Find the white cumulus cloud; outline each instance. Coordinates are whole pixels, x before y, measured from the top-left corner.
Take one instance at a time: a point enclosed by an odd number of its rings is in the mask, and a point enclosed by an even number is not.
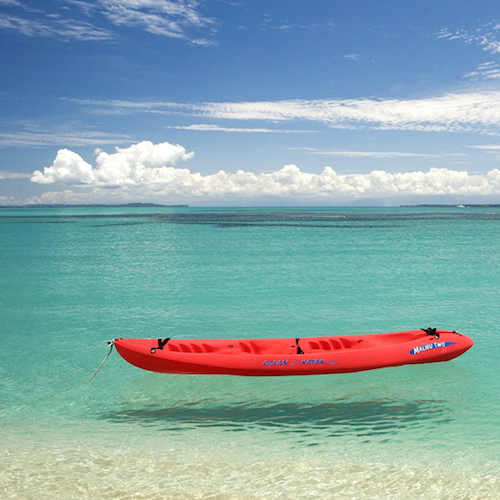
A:
[[[340,174],[327,165],[320,173],[303,172],[297,165],[287,165],[273,172],[257,173],[240,170],[230,174],[222,170],[217,173],[205,175],[175,166],[177,162],[191,158],[194,153],[189,153],[181,146],[168,143],[155,144],[145,141],[126,148],[117,148],[114,153],[97,152],[95,168],[85,161],[77,154],[67,149],[60,150],[51,166],[33,173],[31,179],[34,183],[87,187],[95,198],[110,192],[109,187],[113,187],[114,200],[121,194],[123,199],[137,198],[154,200],[169,199],[181,200],[248,199],[263,197],[292,198],[303,197],[323,199],[348,198],[356,199],[383,196],[432,195],[450,195],[479,196],[500,194],[500,170],[495,169],[483,175],[443,168],[432,168],[428,171],[393,173],[377,170],[364,174]]]
[[[182,160],[186,160],[192,157],[194,153],[188,153],[181,145],[174,145],[167,142],[156,144],[148,141],[144,141],[126,148],[116,148],[116,152],[111,154],[97,150],[96,169],[83,160],[80,155],[67,149],[62,149],[58,151],[56,158],[50,167],[45,167],[43,171],[38,170],[34,172],[31,178],[32,182],[43,184],[61,183],[68,185],[85,185],[113,187],[159,183],[163,183],[170,178],[172,171],[176,170],[171,166]]]

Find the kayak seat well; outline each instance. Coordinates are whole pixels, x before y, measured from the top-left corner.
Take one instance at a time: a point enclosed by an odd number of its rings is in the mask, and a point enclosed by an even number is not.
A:
[[[257,343],[250,341],[240,341],[229,344],[217,342],[219,343],[210,344],[203,342],[181,342],[171,341],[166,345],[165,350],[183,353],[197,353],[202,354],[206,353],[229,354],[235,355],[242,354],[261,354],[263,349]]]
[[[302,341],[303,348],[306,353],[312,351],[329,351],[343,349],[348,349],[353,347],[357,347],[358,344],[356,340],[353,340],[341,337],[335,338],[314,340]]]
[[[216,351],[211,345],[204,343],[198,344],[200,343],[174,343],[170,342],[166,347],[166,349],[174,352],[195,353],[208,353]]]
[[[253,340],[244,343],[240,341],[240,347],[242,352],[251,354],[270,355],[288,354],[292,354],[296,352],[296,347],[292,341],[287,340],[283,340],[272,342],[261,342]]]

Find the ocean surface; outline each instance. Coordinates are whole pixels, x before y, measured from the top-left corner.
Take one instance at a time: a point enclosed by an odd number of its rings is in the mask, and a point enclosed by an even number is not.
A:
[[[40,500],[47,499],[239,499],[500,499],[500,208],[450,208],[248,209],[137,208],[0,209],[0,490],[2,499]],[[95,378],[86,384],[108,352],[107,341],[117,337],[185,338],[294,337],[377,333],[430,327],[461,331],[474,339],[475,347],[451,362],[391,368],[353,374],[273,378],[152,374],[132,367],[114,351]]]

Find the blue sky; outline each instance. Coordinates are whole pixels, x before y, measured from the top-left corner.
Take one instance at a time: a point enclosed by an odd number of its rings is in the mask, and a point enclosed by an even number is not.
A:
[[[500,202],[500,8],[496,2],[418,1],[273,1],[211,0],[201,1],[153,0],[54,0],[48,3],[30,0],[0,0],[0,112],[0,204],[49,203],[111,203],[136,201],[201,205],[303,204],[320,205],[421,202]]]

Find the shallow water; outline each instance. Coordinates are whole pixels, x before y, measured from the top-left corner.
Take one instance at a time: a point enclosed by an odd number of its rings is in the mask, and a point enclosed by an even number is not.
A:
[[[108,209],[4,209],[0,211],[0,334],[3,342],[0,357],[0,487],[6,498],[215,499],[308,498],[405,498],[496,499],[500,497],[500,415],[498,358],[500,210],[492,208],[302,209]],[[118,337],[232,338],[239,337],[294,337],[396,331],[429,326],[457,330],[474,338],[475,346],[463,356],[447,363],[391,368],[362,373],[307,377],[267,378],[164,375],[137,370],[113,353],[95,379],[65,392],[60,391],[87,380],[107,353],[106,341]]]

